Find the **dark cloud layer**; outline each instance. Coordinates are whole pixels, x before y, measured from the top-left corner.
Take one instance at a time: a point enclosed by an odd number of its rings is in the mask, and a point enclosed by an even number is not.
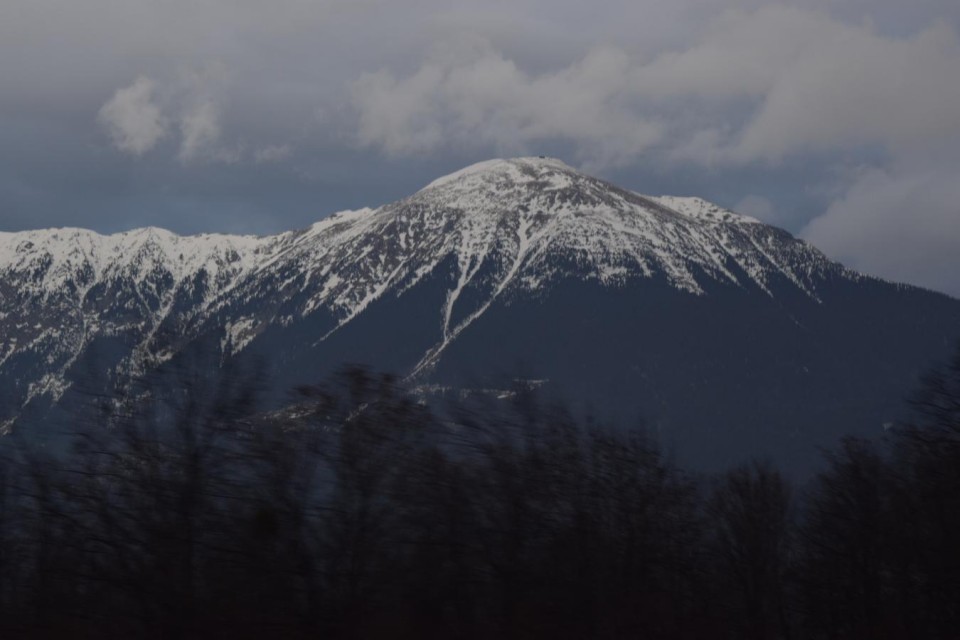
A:
[[[702,195],[802,234],[827,252],[866,272],[960,293],[960,24],[960,6],[952,0],[827,0],[763,1],[661,0],[585,3],[568,0],[461,1],[277,0],[271,3],[197,0],[6,0],[0,14],[0,231],[72,224],[109,232],[152,223],[186,233],[211,230],[266,233],[305,225],[338,209],[380,204],[408,194],[438,175],[487,157],[545,152],[641,192]]]

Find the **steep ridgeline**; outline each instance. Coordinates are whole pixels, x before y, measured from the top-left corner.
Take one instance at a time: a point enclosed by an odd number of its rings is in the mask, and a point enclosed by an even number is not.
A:
[[[517,379],[542,385],[603,417],[644,421],[681,455],[702,466],[720,466],[749,454],[769,454],[804,469],[814,455],[812,445],[844,432],[871,433],[897,417],[901,399],[931,360],[944,355],[960,334],[960,302],[938,294],[870,278],[844,268],[788,233],[696,198],[644,197],[585,175],[554,159],[524,158],[481,163],[435,181],[407,199],[378,208],[339,213],[304,230],[264,238],[215,235],[182,237],[154,228],[107,236],[73,228],[0,235],[0,421],[8,430],[25,410],[58,403],[80,384],[108,390],[182,356],[190,345],[204,345],[218,363],[239,355],[264,356],[277,389],[316,380],[348,361],[406,374],[411,384],[429,392],[486,390],[503,395]]]

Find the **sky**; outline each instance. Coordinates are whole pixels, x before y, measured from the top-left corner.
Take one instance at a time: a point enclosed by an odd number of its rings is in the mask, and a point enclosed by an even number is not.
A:
[[[217,232],[268,234],[305,226],[338,210],[383,204],[409,195],[433,179],[480,160],[521,155],[553,155],[591,174],[645,194],[697,195],[787,229],[858,271],[960,295],[960,4],[954,0],[593,0],[84,0],[0,0],[0,232],[72,225],[109,233],[152,224],[182,233]]]

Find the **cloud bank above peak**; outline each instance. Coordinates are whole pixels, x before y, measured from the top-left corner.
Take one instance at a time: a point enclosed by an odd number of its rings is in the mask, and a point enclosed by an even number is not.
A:
[[[598,46],[564,67],[532,74],[489,42],[469,42],[432,51],[418,68],[402,76],[386,69],[364,74],[353,83],[353,105],[359,114],[358,141],[396,155],[415,155],[453,145],[522,150],[555,140],[572,143],[580,158],[598,166],[630,163],[651,152],[674,161],[713,165],[758,162],[778,162],[789,156],[854,151],[864,146],[899,154],[938,145],[960,133],[960,45],[955,28],[939,21],[910,36],[885,36],[869,25],[849,25],[823,13],[776,5],[749,11],[737,10],[722,12],[692,45],[647,57],[616,46]]]

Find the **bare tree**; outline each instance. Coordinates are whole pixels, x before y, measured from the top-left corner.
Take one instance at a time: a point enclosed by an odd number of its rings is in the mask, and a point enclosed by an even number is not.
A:
[[[717,586],[724,590],[718,596],[731,603],[731,615],[727,618],[737,637],[760,639],[789,637],[786,587],[792,542],[791,487],[773,466],[767,463],[754,462],[729,471],[718,480],[706,506],[713,534],[712,545],[718,573]]]

